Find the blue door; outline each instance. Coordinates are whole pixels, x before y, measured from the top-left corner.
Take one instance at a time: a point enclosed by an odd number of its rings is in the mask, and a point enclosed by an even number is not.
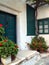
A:
[[[5,36],[12,40],[12,41],[16,42],[16,15],[14,15],[0,11],[0,23],[3,24],[3,25],[5,29]]]

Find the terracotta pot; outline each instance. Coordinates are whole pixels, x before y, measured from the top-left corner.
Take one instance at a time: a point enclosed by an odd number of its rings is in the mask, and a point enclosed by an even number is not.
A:
[[[16,56],[11,54],[11,61],[15,60]]]
[[[2,61],[1,60],[1,55],[0,57],[0,64],[3,65]]]
[[[41,48],[40,51],[42,54],[44,52],[44,48]]]
[[[40,52],[40,49],[38,47],[37,51]]]
[[[1,62],[1,55],[0,57],[0,64]]]

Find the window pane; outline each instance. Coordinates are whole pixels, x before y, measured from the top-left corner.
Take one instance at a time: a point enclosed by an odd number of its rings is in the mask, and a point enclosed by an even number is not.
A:
[[[42,25],[42,21],[41,22],[40,20],[39,25]]]
[[[38,27],[39,33],[45,34],[46,32],[46,34],[49,33],[49,18],[45,18],[47,19],[42,19],[38,20]]]
[[[44,33],[48,33],[48,29],[44,29]]]
[[[39,29],[42,29],[44,27],[41,25],[40,24]]]
[[[44,28],[48,28],[48,25],[44,25]]]
[[[44,21],[44,24],[48,24],[48,21]]]
[[[43,33],[43,32],[42,28],[40,31],[39,29],[39,33]]]

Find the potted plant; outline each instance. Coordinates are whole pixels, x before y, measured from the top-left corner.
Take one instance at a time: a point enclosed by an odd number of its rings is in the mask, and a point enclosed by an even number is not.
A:
[[[34,50],[37,50],[39,52],[46,52],[48,47],[46,44],[46,42],[44,38],[39,36],[35,36],[33,39],[32,37],[31,44],[29,44],[30,48]]]
[[[3,64],[6,62],[3,62],[3,61],[5,61],[5,58],[7,60],[6,58],[9,58],[10,57],[10,59],[8,59],[9,61],[8,63],[10,62],[10,60],[14,60],[17,53],[18,53],[18,46],[17,46],[18,45],[13,42],[14,42],[6,38],[3,35],[5,32],[4,32],[4,29],[2,24],[0,24],[0,61],[2,61]],[[11,56],[11,57],[10,56]]]

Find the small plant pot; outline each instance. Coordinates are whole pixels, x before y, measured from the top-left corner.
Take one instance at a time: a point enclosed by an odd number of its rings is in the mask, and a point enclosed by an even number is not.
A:
[[[0,58],[0,65],[2,63],[1,60],[1,55]]]
[[[45,52],[43,47],[42,49],[41,47],[40,52],[41,53]]]
[[[3,65],[9,65],[7,64],[11,63],[11,56],[10,56],[6,58],[1,58],[1,61]]]
[[[14,61],[16,57],[16,56],[11,54],[11,61]]]

